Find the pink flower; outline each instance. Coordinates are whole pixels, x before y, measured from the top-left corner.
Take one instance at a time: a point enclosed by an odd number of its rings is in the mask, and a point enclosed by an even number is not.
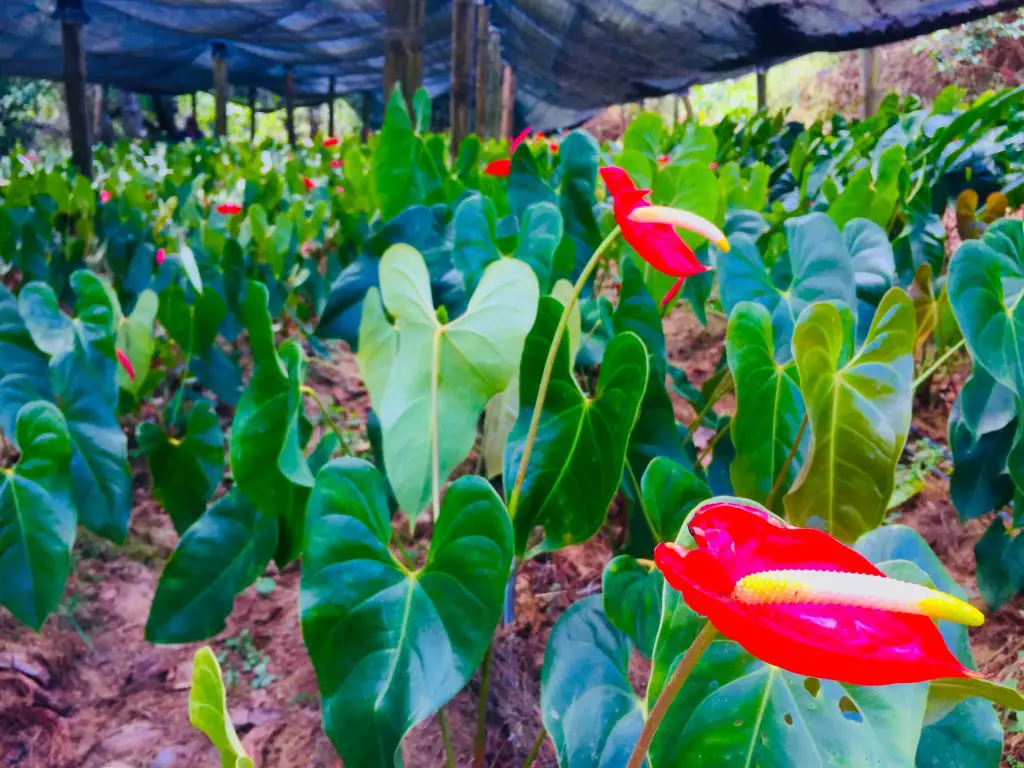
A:
[[[709,169],[713,171],[717,169],[718,165],[717,162],[711,162],[709,165]]]
[[[164,248],[160,248],[156,251],[155,258],[155,262],[157,266],[162,265],[164,262],[166,257],[166,253]]]
[[[337,169],[342,167],[343,163],[343,161],[339,160],[332,160],[330,164],[331,168]]]
[[[118,348],[116,351],[116,356],[118,361],[128,376],[131,381],[134,381],[136,377],[132,363],[124,351]]]
[[[324,148],[328,148],[333,147],[338,145],[340,141],[338,137],[327,137],[323,140],[322,145]]]
[[[339,186],[336,187],[336,193],[340,195],[344,193],[343,187],[339,185]]]
[[[224,203],[217,206],[216,209],[217,213],[224,215],[236,215],[241,213],[242,209],[241,205],[234,203]]]
[[[108,191],[104,189],[100,191],[99,196],[101,203],[105,204],[110,202],[112,198],[112,194]]]
[[[308,177],[303,177],[302,181],[308,193],[312,191],[316,188],[316,183]]]

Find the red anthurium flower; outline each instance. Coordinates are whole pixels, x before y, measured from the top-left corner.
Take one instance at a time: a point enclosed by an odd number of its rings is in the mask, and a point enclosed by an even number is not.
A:
[[[713,171],[717,169],[719,165],[715,162],[711,162],[710,164],[709,162],[709,169]]]
[[[163,264],[166,257],[166,253],[164,248],[160,248],[156,251],[155,258],[155,262],[158,266]]]
[[[344,193],[344,190],[342,186],[337,186],[336,189],[336,193],[340,195]]]
[[[302,180],[307,192],[313,191],[316,187],[316,183],[308,177],[303,177]]]
[[[340,139],[337,137],[327,137],[323,139],[322,145],[324,148],[328,148],[336,146],[340,143]]]
[[[717,630],[761,660],[797,674],[860,685],[881,685],[919,682],[947,677],[979,677],[961,665],[948,649],[932,618],[940,618],[975,625],[984,621],[981,613],[966,603],[935,590],[885,577],[869,560],[821,530],[797,528],[761,509],[732,502],[712,501],[700,506],[688,523],[697,547],[691,551],[674,544],[659,544],[654,559],[670,586],[680,591],[689,608],[707,617]]]
[[[560,150],[560,143],[553,141],[548,144],[549,149],[552,154],[558,154]]]
[[[684,242],[676,231],[674,226],[680,226],[705,236],[725,251],[730,247],[723,233],[710,222],[696,215],[652,205],[645,199],[651,190],[637,188],[627,172],[617,166],[600,168],[601,176],[613,198],[613,209],[616,222],[621,229],[623,237],[645,261],[662,273],[679,278],[679,285],[669,292],[672,298],[677,294],[684,279],[708,270]],[[670,223],[661,220],[669,214],[677,217]],[[651,209],[648,216],[639,212],[643,209]],[[667,294],[664,304],[671,300]]]
[[[241,205],[234,203],[222,203],[215,208],[217,212],[223,215],[236,215],[241,213],[242,209]]]
[[[130,360],[124,351],[119,348],[115,350],[116,358],[128,376],[130,380],[134,381],[136,378],[134,368]]]
[[[109,203],[112,198],[112,194],[107,190],[104,189],[99,192],[99,197],[100,201],[104,204]]]
[[[332,160],[330,164],[331,168],[337,169],[342,167],[343,163],[343,161],[339,160],[335,159],[337,160]]]
[[[658,159],[659,164],[663,165],[668,163],[670,159],[669,155],[665,154],[661,154]]]
[[[511,141],[509,148],[509,156],[513,155],[520,144],[524,142],[530,135],[532,131],[532,128],[528,126]],[[539,134],[538,137],[542,139],[544,134]]]
[[[491,176],[500,177],[506,177],[510,175],[511,167],[511,160],[507,158],[490,161],[484,168],[484,173]]]

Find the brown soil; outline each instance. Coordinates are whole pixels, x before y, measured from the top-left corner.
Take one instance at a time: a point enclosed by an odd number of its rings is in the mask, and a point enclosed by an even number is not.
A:
[[[158,576],[177,538],[166,517],[150,498],[143,464],[136,465],[136,505],[129,542],[120,548],[84,535],[75,547],[75,567],[61,608],[37,635],[0,613],[0,765],[24,768],[66,768],[216,766],[217,758],[205,738],[188,724],[187,701],[192,657],[198,645],[156,647],[144,641],[143,630]],[[228,692],[232,718],[246,748],[260,768],[334,768],[341,766],[320,726],[316,680],[302,644],[297,615],[298,568],[293,565],[280,574],[272,565],[266,574],[276,585],[267,595],[250,588],[239,596],[226,630],[210,642],[236,680]],[[550,626],[573,601],[600,590],[602,570],[613,549],[604,533],[585,544],[531,560],[516,577],[516,621],[497,633],[487,719],[487,766],[506,768],[521,765],[540,729],[538,682]],[[903,520],[922,533],[957,579],[980,606],[974,579],[973,545],[984,529],[983,523],[960,524],[941,482],[935,482],[903,507]],[[972,633],[972,643],[982,671],[1000,680],[1012,676],[1024,685],[1024,673],[1017,655],[1024,635],[1024,598],[1018,597]],[[723,321],[713,315],[706,330],[680,308],[666,322],[669,356],[698,385],[712,373],[722,352]],[[340,354],[330,366],[312,365],[310,381],[324,396],[347,407],[355,421],[363,419],[369,404],[350,355]],[[476,677],[445,709],[460,767],[470,765],[480,680]],[[931,438],[944,443],[946,413],[965,372],[958,369],[919,399],[918,429]],[[402,747],[408,768],[431,768],[444,765],[442,739],[436,717],[411,731]],[[1006,755],[1024,759],[1024,734],[1007,734]],[[266,660],[266,675],[243,672],[244,656]],[[553,768],[556,758],[548,741],[534,765]],[[690,406],[677,401],[677,418],[688,422],[694,415]],[[239,638],[245,629],[252,640],[239,650]],[[352,445],[358,452],[367,449],[361,434]],[[634,677],[640,682],[647,675],[639,667]],[[724,400],[720,409],[731,410],[732,400]]]

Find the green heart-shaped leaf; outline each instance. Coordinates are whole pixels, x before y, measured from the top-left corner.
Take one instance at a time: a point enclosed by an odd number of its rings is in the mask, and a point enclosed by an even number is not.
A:
[[[1024,536],[1009,537],[1001,516],[996,516],[985,533],[974,547],[977,564],[977,578],[979,590],[987,605],[994,610],[999,608],[1024,588]]]
[[[0,285],[0,377],[16,373],[25,374],[38,383],[46,381],[46,375],[47,357],[38,350],[24,321],[19,313],[18,302],[4,286]]]
[[[659,457],[651,462],[641,480],[641,486],[644,508],[656,540],[660,542],[673,541],[684,531],[683,524],[691,511],[701,502],[711,497],[711,492],[706,482],[696,474],[689,464],[679,464],[667,458]]]
[[[155,422],[143,422],[137,426],[137,440],[140,450],[147,458],[151,476],[153,496],[169,515],[180,536],[201,516],[222,479],[224,460],[224,437],[217,415],[208,401],[200,401],[193,405],[187,417],[184,436],[180,438],[171,437]]]
[[[452,222],[453,239],[452,254],[452,262],[463,275],[467,293],[473,293],[487,265],[502,257],[495,244],[496,214],[494,206],[490,199],[478,194],[467,195],[455,209]]]
[[[236,490],[232,490],[209,508],[182,536],[161,574],[146,625],[146,640],[155,643],[185,643],[210,638],[222,631],[233,606],[235,596],[251,584],[262,574],[274,553],[278,543],[278,518],[262,514]]]
[[[388,479],[402,508],[413,520],[430,498],[434,472],[440,485],[454,469],[472,450],[479,418],[488,401],[508,386],[517,370],[524,339],[534,317],[538,294],[536,279],[527,265],[513,259],[500,259],[486,268],[464,314],[448,323],[439,321],[432,302],[428,271],[421,255],[409,246],[393,246],[381,260],[381,293],[385,307],[396,320],[396,335],[389,330],[379,304],[367,301],[364,311],[365,333],[361,329],[360,360],[374,407],[380,417]]]
[[[555,255],[563,238],[564,231],[562,215],[555,203],[540,201],[528,206],[523,213],[515,254],[516,258],[528,264],[536,275],[541,293],[546,294],[551,288],[555,265]]]
[[[972,356],[997,381],[1020,397],[1024,396],[1024,305],[1020,302],[1024,292],[1024,224],[1019,220],[1004,219],[995,223],[980,241],[967,241],[959,248],[950,263],[947,284],[951,304]]]
[[[391,531],[385,482],[371,464],[351,458],[331,462],[319,474],[309,503],[300,602],[303,637],[317,674],[323,705],[324,728],[348,768],[398,765],[400,742],[409,729],[438,710],[464,686],[481,661],[498,622],[512,558],[512,532],[507,513],[493,489],[481,477],[460,477],[446,492],[425,566],[414,572],[396,559],[389,549]]]
[[[802,426],[806,411],[800,389],[797,367],[794,362],[776,363],[770,315],[763,306],[750,302],[741,302],[731,312],[726,334],[726,349],[736,391],[736,413],[732,422],[731,436],[737,454],[730,468],[730,477],[735,493],[765,505],[775,489],[772,505],[774,511],[781,512],[783,497],[795,480],[809,448],[810,433]]]
[[[268,307],[268,291],[263,284],[250,280],[243,302],[243,320],[248,331],[253,361],[253,373],[237,407],[230,431],[229,458],[232,474],[239,490],[265,514],[280,516],[299,525],[313,479],[301,451],[300,423],[303,418],[300,388],[303,382],[305,363],[303,353],[297,342],[287,341],[281,345],[280,354],[275,350],[272,323]]]
[[[0,468],[0,603],[20,621],[38,630],[48,615],[59,603],[70,568],[70,552],[75,537],[76,515],[70,492],[69,466],[71,457],[71,447],[64,418],[54,405],[43,402],[33,402],[20,409],[16,417],[17,442],[21,455],[18,464],[10,469]]]
[[[552,630],[547,645],[541,679],[541,715],[556,752],[559,766],[578,768],[610,768],[626,764],[643,726],[642,706],[629,681],[628,671],[631,645],[627,637],[612,624],[602,610],[600,596],[592,596],[576,602],[559,619]]]
[[[659,571],[638,563],[632,556],[622,555],[611,560],[605,568],[602,579],[603,609],[611,623],[626,634],[645,658],[651,657],[656,639],[660,617],[661,596],[664,580]]]
[[[782,362],[791,358],[790,344],[796,320],[805,308],[815,302],[836,301],[851,308],[855,307],[855,279],[852,261],[840,231],[824,213],[814,213],[786,221],[785,228],[792,279],[785,291],[775,285],[754,242],[743,236],[730,237],[732,248],[728,254],[718,260],[718,274],[722,303],[728,315],[740,301],[752,301],[762,305],[771,313],[776,355]]]
[[[895,468],[903,449],[911,419],[915,314],[911,300],[901,289],[891,289],[882,300],[862,348],[851,360],[843,360],[852,343],[839,310],[832,304],[816,304],[802,313],[793,337],[793,348],[812,438],[811,451],[785,501],[786,516],[797,525],[820,527],[847,543],[881,523],[893,492]]]
[[[254,764],[247,756],[230,719],[220,667],[210,647],[202,647],[196,652],[193,662],[193,669],[188,704],[189,718],[191,725],[206,735],[220,754],[222,768],[253,768]]]
[[[566,333],[560,343],[536,436],[531,460],[514,513],[517,553],[523,553],[535,526],[544,525],[546,535],[545,548],[551,549],[586,540],[600,527],[620,481],[629,437],[646,387],[647,355],[642,343],[633,333],[622,333],[607,345],[595,394],[587,398],[573,376]],[[536,320],[523,349],[520,383],[520,415],[507,444],[504,475],[509,489],[517,475],[545,364],[564,307],[556,298],[541,298]]]

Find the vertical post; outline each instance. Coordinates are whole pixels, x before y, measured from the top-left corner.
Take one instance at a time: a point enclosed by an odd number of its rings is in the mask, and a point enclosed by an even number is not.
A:
[[[690,96],[690,90],[686,89],[682,98],[686,114],[686,120],[691,122],[694,118],[694,112]]]
[[[215,106],[215,134],[219,137],[225,137],[227,133],[228,68],[227,57],[227,46],[221,42],[215,42],[212,46],[212,54]]]
[[[514,116],[515,92],[515,77],[510,65],[505,65],[503,69],[502,82],[501,109],[499,136],[506,139],[512,135]]]
[[[422,60],[421,43],[425,10],[425,0],[386,0],[385,5],[386,18],[385,37],[385,59],[383,72],[384,102],[386,104],[395,85],[400,84],[411,113],[413,95],[422,83]]]
[[[489,29],[487,46],[488,52],[486,98],[486,115],[484,132],[488,138],[494,138],[499,135],[501,116],[501,92],[502,84],[501,37],[500,32],[493,27]]]
[[[334,75],[329,78],[328,93],[328,135],[333,137],[336,133],[335,116],[335,109],[336,95],[335,86],[336,84]]]
[[[60,21],[64,56],[65,95],[72,148],[72,158],[80,173],[91,179],[92,173],[92,156],[88,120],[88,110],[86,98],[86,59],[81,43],[81,29],[89,21],[81,0],[59,0],[54,16]]]
[[[250,142],[254,143],[256,134],[256,119],[257,115],[256,104],[256,90],[255,86],[250,86],[248,90],[248,104],[250,111]]]
[[[315,138],[320,132],[320,123],[321,113],[319,105],[310,105],[307,109],[307,113],[309,124],[309,135],[311,140],[315,140]]]
[[[861,72],[862,92],[864,104],[864,119],[876,114],[880,102],[878,85],[879,73],[879,63],[875,48],[870,48],[861,50]]]
[[[198,92],[191,92],[191,109],[192,115],[196,120],[198,124],[197,94]]]
[[[286,66],[284,82],[284,91],[286,115],[286,127],[289,144],[293,146],[296,144],[296,135],[294,117],[294,78],[291,66]]]
[[[469,133],[470,65],[470,57],[474,23],[473,14],[475,7],[473,0],[453,0],[452,9],[451,72],[450,103],[451,155],[456,157],[461,140]]]
[[[489,7],[481,0],[476,0],[476,70],[475,132],[482,138],[487,138],[487,107],[489,94],[488,89],[489,79],[488,75],[489,59],[489,34],[490,20]]]
[[[760,66],[756,71],[757,107],[758,111],[763,111],[767,109],[767,70]]]

